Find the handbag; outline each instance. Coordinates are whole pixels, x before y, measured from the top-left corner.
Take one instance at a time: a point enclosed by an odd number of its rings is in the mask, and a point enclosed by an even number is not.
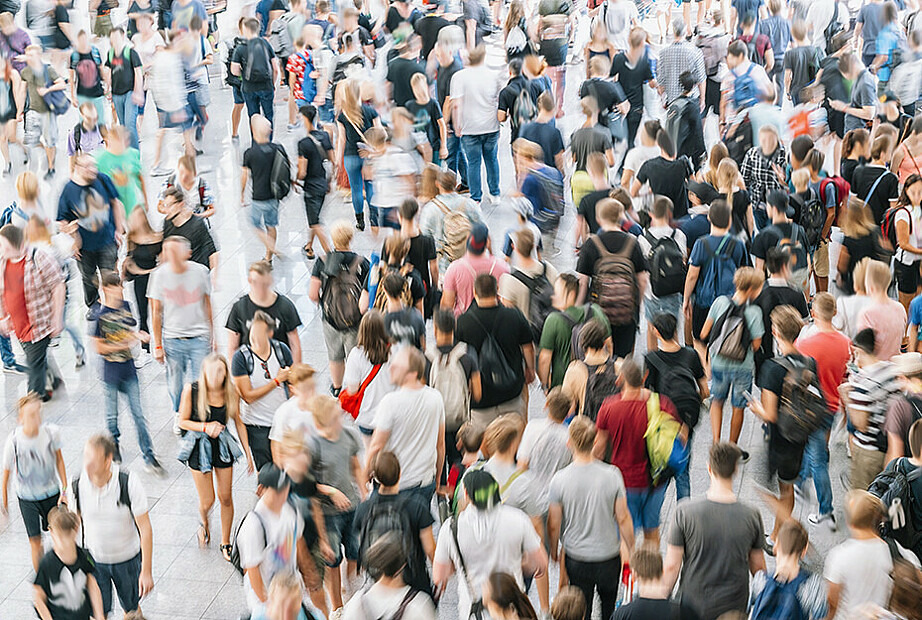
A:
[[[42,97],[44,101],[52,113],[56,116],[62,115],[69,111],[71,105],[69,100],[63,90],[54,90],[52,91],[47,91]],[[46,66],[44,73],[45,81],[45,89],[53,85],[48,74]]]
[[[357,418],[359,413],[365,392],[369,384],[375,379],[383,364],[375,364],[372,368],[368,375],[354,394],[343,388],[338,397],[342,409],[350,414],[354,420]]]

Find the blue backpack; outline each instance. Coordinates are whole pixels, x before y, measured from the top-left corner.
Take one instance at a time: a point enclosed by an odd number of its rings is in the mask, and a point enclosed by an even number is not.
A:
[[[798,597],[798,591],[803,583],[812,575],[809,571],[801,570],[797,577],[789,582],[780,582],[773,577],[769,578],[764,588],[754,601],[749,618],[753,620],[808,620],[808,616],[803,609]]]
[[[748,108],[756,104],[758,100],[758,94],[756,84],[751,74],[755,65],[751,62],[745,73],[734,77],[734,102],[735,106],[738,111]]]
[[[719,296],[733,296],[735,289],[733,282],[733,277],[738,267],[733,258],[738,241],[728,234],[721,239],[716,249],[711,247],[707,236],[700,238],[698,242],[702,243],[707,255],[707,261],[701,268],[700,278],[695,289],[695,305],[699,307],[710,307]]]

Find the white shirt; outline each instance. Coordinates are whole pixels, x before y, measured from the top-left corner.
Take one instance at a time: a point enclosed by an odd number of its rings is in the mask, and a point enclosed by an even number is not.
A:
[[[367,429],[374,429],[376,413],[382,397],[395,389],[390,380],[388,363],[384,363],[375,377],[369,384],[365,392],[356,421],[357,426]],[[373,366],[368,360],[362,347],[357,346],[349,353],[345,366],[343,386],[352,389],[357,389],[371,372]]]
[[[656,146],[649,146],[637,145],[626,154],[624,162],[624,169],[629,170],[635,174],[645,162],[660,155],[660,149]]]
[[[8,437],[3,453],[3,469],[11,472],[14,481],[17,497],[29,501],[36,501],[48,499],[59,492],[59,483],[57,469],[57,453],[62,447],[59,427],[51,424],[44,424],[39,427],[36,437],[27,437],[21,427],[16,427]]]
[[[461,135],[481,135],[499,131],[500,127],[497,117],[499,93],[503,86],[504,76],[482,65],[461,69],[451,79],[450,94],[453,104],[461,105],[460,124],[456,121],[455,126],[459,128]]]
[[[610,0],[603,5],[601,13],[605,21],[608,32],[608,38],[617,50],[629,50],[629,45],[628,39],[632,23],[640,20],[638,9],[633,0],[617,0],[613,2]]]
[[[453,564],[457,577],[459,618],[468,618],[471,601],[471,590],[479,600],[482,593],[482,586],[492,572],[505,572],[515,577],[519,587],[524,588],[522,561],[526,555],[540,548],[541,542],[529,518],[520,510],[507,506],[498,506],[488,511],[481,511],[471,506],[458,516],[458,542],[467,570],[466,580],[458,559],[458,551],[448,524],[440,530],[433,563]]]
[[[394,616],[410,589],[408,585],[398,589],[386,587],[376,583],[366,591],[356,593],[346,605],[343,611],[343,620],[366,620],[370,618],[389,618]],[[422,592],[418,592],[405,609],[403,617],[408,619],[419,620],[436,620],[437,616],[435,608],[429,596]]]
[[[922,208],[918,207],[907,207],[907,209],[902,209],[898,210],[895,216],[896,223],[903,222],[909,225],[909,240],[910,244],[917,248],[922,248]],[[917,254],[906,251],[902,249],[897,249],[896,255],[896,259],[903,264],[910,265],[922,260],[922,254]]]
[[[655,239],[660,239],[671,236],[679,248],[682,253],[683,257],[687,259],[687,243],[685,234],[680,229],[667,226],[659,226],[655,227],[650,227],[647,232]],[[638,242],[645,258],[648,260],[652,257],[652,246],[645,234],[638,237]],[[654,297],[651,286],[647,286],[644,295],[645,299],[653,299]]]
[[[444,403],[441,393],[430,387],[424,386],[419,389],[402,389],[388,394],[381,399],[375,421],[375,431],[389,431],[390,435],[384,449],[395,453],[401,466],[400,489],[407,489],[432,483],[436,476],[437,454],[436,449],[438,438],[445,421]]]
[[[824,51],[826,50],[825,30],[833,18],[835,11],[835,0],[812,0],[809,5],[807,11],[806,22],[812,29],[812,37],[811,44]],[[840,9],[840,22],[843,15],[848,16],[847,9]]]
[[[110,470],[111,476],[107,484],[101,488],[95,487],[85,469],[81,472],[79,482],[80,508],[84,533],[85,547],[92,555],[96,562],[107,564],[121,563],[133,559],[141,550],[141,541],[135,518],[149,512],[148,499],[137,474],[129,474],[128,479],[128,494],[131,501],[131,509],[118,503],[120,493],[118,480],[119,466],[113,462]],[[70,508],[77,510],[75,491],[72,485],[68,490],[68,500]]]
[[[273,513],[261,499],[254,509],[263,522],[248,513],[239,528],[237,539],[240,555],[240,565],[244,570],[257,566],[267,591],[272,578],[276,574],[283,571],[297,572],[297,541],[303,531],[303,520],[289,503],[284,504],[279,514]],[[250,584],[249,575],[244,575],[244,582],[248,608],[254,612],[259,601]]]
[[[272,441],[281,441],[285,433],[290,430],[295,430],[307,437],[316,435],[316,428],[311,410],[302,410],[298,404],[298,397],[296,396],[286,401],[276,410],[268,437]]]
[[[844,296],[837,299],[837,310],[832,322],[834,327],[850,339],[854,339],[858,332],[859,318],[867,307],[871,305],[872,299],[866,295],[859,296],[854,294],[850,296]]]
[[[162,335],[164,339],[208,336],[210,332],[210,317],[206,317],[204,298],[211,295],[211,282],[208,269],[199,263],[187,261],[185,271],[181,273],[175,272],[172,265],[165,263],[156,268],[151,274],[148,291],[149,299],[160,301],[162,305]]]
[[[276,411],[287,401],[286,393],[283,386],[276,386],[273,390],[251,403],[243,403],[242,407],[241,418],[244,424],[265,427],[273,427]],[[281,364],[276,355],[274,347],[270,346],[268,358],[264,362],[253,353],[253,370],[249,374],[251,388],[257,390],[272,382],[281,369]],[[238,349],[233,356],[231,364],[232,376],[237,377],[247,375],[242,351]],[[269,378],[265,378],[268,372]]]
[[[850,539],[835,547],[829,551],[825,565],[824,576],[829,582],[841,586],[840,598],[835,618],[842,620],[853,617],[852,613],[869,603],[883,607],[887,607],[892,587],[890,573],[893,565],[888,545],[882,540],[876,538],[867,540]],[[907,552],[902,555],[917,567],[919,563],[913,554]]]

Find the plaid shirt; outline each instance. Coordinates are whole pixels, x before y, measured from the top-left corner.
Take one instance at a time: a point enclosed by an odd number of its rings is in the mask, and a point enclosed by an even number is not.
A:
[[[684,94],[679,82],[680,75],[686,71],[691,71],[694,75],[697,84],[703,83],[707,76],[702,51],[691,43],[683,40],[674,42],[661,50],[657,64],[657,81],[664,89],[667,108],[676,99]],[[697,99],[698,95],[697,91],[692,91],[692,98]]]
[[[751,148],[745,155],[741,168],[741,173],[753,205],[762,207],[766,202],[767,193],[775,189],[785,189],[784,185],[778,178],[771,164],[776,164],[783,169],[786,164],[786,151],[780,142],[772,157],[767,157],[761,152],[761,147],[757,145]]]
[[[32,328],[31,342],[35,342],[52,335],[56,318],[52,292],[59,285],[64,284],[64,274],[56,259],[50,253],[30,246],[26,251],[24,274],[24,286],[26,309]],[[10,312],[3,307],[4,295],[4,276],[7,264],[7,260],[0,260],[0,315],[7,316]]]

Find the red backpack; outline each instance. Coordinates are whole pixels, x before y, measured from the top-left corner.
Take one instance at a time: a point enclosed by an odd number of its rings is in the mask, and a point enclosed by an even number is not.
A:
[[[828,186],[832,183],[836,196],[835,213],[833,221],[833,225],[837,225],[839,215],[848,198],[850,190],[850,183],[840,176],[833,176],[825,178],[821,181],[819,195],[820,201],[825,209],[826,203],[826,194]]]

